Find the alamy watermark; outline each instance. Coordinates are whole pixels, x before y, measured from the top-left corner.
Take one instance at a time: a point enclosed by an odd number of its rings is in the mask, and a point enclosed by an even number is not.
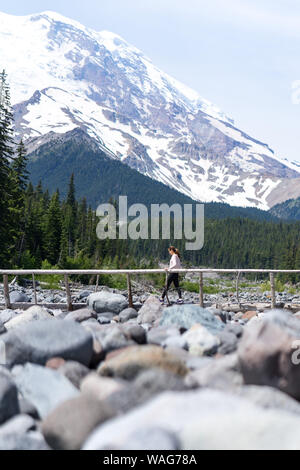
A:
[[[96,215],[100,218],[96,231],[98,238],[102,240],[107,239],[129,239],[135,240],[142,239],[151,239],[153,240],[174,238],[178,240],[185,238],[186,241],[185,246],[185,250],[199,250],[203,248],[204,242],[204,204],[184,204],[183,207],[179,204],[174,204],[170,206],[167,204],[151,204],[150,215],[147,207],[143,204],[137,203],[128,207],[128,203],[127,196],[119,196],[118,209],[111,203],[107,203],[99,205],[96,211]],[[173,225],[173,233],[171,237],[171,228]]]

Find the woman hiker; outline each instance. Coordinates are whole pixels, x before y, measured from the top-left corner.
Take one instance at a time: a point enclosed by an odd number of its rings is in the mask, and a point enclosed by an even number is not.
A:
[[[170,272],[175,269],[180,269],[182,268],[180,260],[180,255],[179,250],[174,247],[175,246],[170,246],[168,249],[169,253],[171,256],[169,268],[164,269],[169,272],[167,279],[166,285],[163,291],[162,296],[160,300],[161,303],[164,303],[164,299],[169,288],[172,282],[173,282],[176,289],[178,293],[179,299],[176,301],[181,304],[183,303],[183,302],[179,285],[179,274],[175,272]]]

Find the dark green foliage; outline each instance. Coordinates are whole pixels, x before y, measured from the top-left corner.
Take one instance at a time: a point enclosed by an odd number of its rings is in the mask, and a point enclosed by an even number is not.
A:
[[[143,175],[130,167],[108,157],[99,149],[91,148],[86,141],[71,140],[61,141],[45,144],[30,155],[30,161],[28,167],[30,171],[32,184],[37,184],[41,179],[44,185],[52,192],[59,188],[62,197],[66,197],[71,167],[75,178],[77,199],[85,197],[87,202],[95,210],[99,204],[108,202],[109,198],[118,200],[119,195],[126,195],[128,199],[128,204],[141,203],[148,207],[152,204],[158,204],[165,203],[169,205],[177,203],[182,205],[196,203],[188,197],[177,191],[168,187],[163,184]],[[278,220],[268,212],[252,208],[233,207],[223,203],[205,203],[205,218],[245,217],[257,220]]]
[[[291,199],[280,204],[275,205],[270,211],[271,214],[277,217],[282,219],[291,221],[294,220],[300,220],[300,198],[296,198],[298,199]]]

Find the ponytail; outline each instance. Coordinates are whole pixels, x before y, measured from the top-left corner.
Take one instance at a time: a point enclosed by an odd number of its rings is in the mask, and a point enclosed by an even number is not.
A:
[[[169,250],[174,251],[175,255],[176,254],[180,259],[181,257],[179,250],[173,246],[171,246],[170,245]]]

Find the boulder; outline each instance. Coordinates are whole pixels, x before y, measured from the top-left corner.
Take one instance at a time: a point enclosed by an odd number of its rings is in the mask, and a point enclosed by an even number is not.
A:
[[[182,335],[182,338],[186,343],[190,354],[198,356],[209,355],[213,355],[217,351],[220,341],[218,337],[214,335],[205,327],[200,324],[194,324],[191,328]]]
[[[80,388],[83,394],[91,395],[99,400],[103,400],[107,398],[112,394],[117,391],[122,391],[125,387],[123,382],[109,377],[100,377],[97,373],[93,372],[84,378],[81,384]]]
[[[293,315],[283,311],[279,312],[269,312],[262,320],[247,326],[238,348],[238,352],[242,373],[246,384],[271,386],[277,388],[300,401],[300,369],[299,365],[300,361],[300,345],[299,341],[300,327],[300,323]]]
[[[122,331],[123,329],[125,335],[130,339],[139,344],[143,344],[147,343],[146,331],[143,327],[139,325],[134,322],[128,321],[126,324],[122,325]]]
[[[206,387],[223,390],[234,390],[244,384],[243,377],[241,373],[237,354],[232,354],[222,358],[211,360],[206,363],[204,362],[202,366],[192,371],[186,376],[185,381],[186,385],[190,387]]]
[[[94,293],[88,296],[87,302],[90,308],[91,308],[97,313],[108,312],[112,312],[118,314],[123,310],[128,307],[128,302],[126,298],[122,295],[103,291],[101,292]]]
[[[175,305],[164,309],[162,317],[160,321],[160,325],[169,326],[175,325],[182,328],[187,329],[191,328],[194,324],[199,324],[206,328],[211,334],[215,335],[224,329],[224,324],[214,315],[210,311],[203,308],[199,306],[191,304],[187,304],[185,305]]]
[[[93,352],[93,339],[91,334],[84,328],[76,322],[61,323],[60,321],[52,320],[42,320],[27,323],[16,328],[1,336],[1,340],[4,342],[6,350],[6,364],[11,367],[16,364],[22,364],[29,362],[40,364],[45,364],[49,358],[60,357],[67,360],[73,360],[81,363],[85,365],[89,365]]]
[[[65,318],[63,319],[68,320],[72,320],[80,323],[91,318],[97,318],[97,314],[90,308],[84,308],[76,310],[75,310],[67,314]]]
[[[13,303],[21,303],[19,302],[25,303],[30,302],[30,299],[25,293],[17,291],[13,291],[11,292],[10,293],[10,302]]]
[[[165,351],[161,347],[153,345],[142,345],[140,346],[132,346],[127,348],[114,357],[103,362],[98,369],[99,374],[106,376],[119,377],[130,380],[142,371],[154,367],[160,368],[174,373],[183,376],[188,372],[183,362],[177,357]]]
[[[298,416],[279,410],[266,410],[232,393],[209,389],[178,392],[164,392],[146,403],[131,410],[124,415],[106,422],[96,428],[88,438],[82,448],[88,450],[124,449],[128,444],[128,440],[132,434],[143,433],[146,428],[161,429],[174,436],[179,441],[181,450],[233,450],[237,449],[244,450],[284,450],[299,449],[300,433]],[[144,443],[144,450],[152,449],[151,443]]]
[[[223,330],[219,335],[220,345],[218,349],[218,352],[223,355],[229,354],[234,352],[237,348],[238,340],[237,336],[234,333]]]
[[[22,313],[16,316],[4,324],[7,330],[13,329],[19,327],[24,324],[34,321],[41,320],[50,320],[55,318],[44,308],[36,305],[34,305],[26,310]]]
[[[11,309],[5,309],[1,311],[0,312],[0,322],[5,325],[5,323],[6,323],[15,317],[21,313],[19,313]]]
[[[138,315],[137,320],[139,324],[152,324],[156,321],[160,319],[162,315],[163,308],[159,300],[159,299],[154,296],[149,296],[139,311]]]
[[[78,362],[74,361],[65,361],[58,369],[58,371],[66,377],[75,387],[79,389],[82,381],[90,372],[90,370],[84,365]]]
[[[61,404],[52,411],[42,423],[42,432],[47,442],[51,448],[59,450],[79,450],[90,433],[100,424],[114,416],[114,412],[108,405],[103,403],[89,395],[80,395]]]
[[[11,375],[2,369],[0,371],[0,424],[4,422],[15,415],[19,413],[19,408],[17,388],[15,383],[12,378]]]
[[[138,312],[133,308],[125,308],[119,315],[119,319],[121,323],[124,323],[131,319],[133,319],[137,317],[138,316]]]
[[[39,365],[28,363],[15,375],[15,381],[22,396],[34,405],[38,411],[39,415],[43,418],[46,416],[61,403],[80,394],[77,389],[72,385],[70,381],[57,371],[49,368],[43,367]]]

